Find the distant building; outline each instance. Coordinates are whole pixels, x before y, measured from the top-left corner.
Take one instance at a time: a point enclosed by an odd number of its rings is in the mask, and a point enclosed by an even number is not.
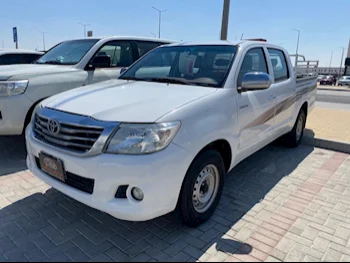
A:
[[[340,75],[339,73],[340,67],[318,67],[317,72],[320,75],[338,75],[336,76]],[[341,75],[343,75],[345,70],[345,69],[343,66],[341,69]]]

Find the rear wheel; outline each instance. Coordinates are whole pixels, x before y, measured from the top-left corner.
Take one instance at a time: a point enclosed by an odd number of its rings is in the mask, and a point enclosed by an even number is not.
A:
[[[214,150],[207,150],[198,155],[190,167],[186,175],[180,195],[177,207],[177,213],[184,224],[190,227],[196,227],[209,219],[213,215],[221,197],[224,183],[225,170],[224,166],[224,162],[220,154]]]
[[[295,124],[292,131],[286,135],[284,137],[285,144],[289,147],[296,147],[300,145],[301,144],[304,133],[306,122],[306,117],[307,119],[306,113],[304,109],[300,109],[302,110],[300,111]]]

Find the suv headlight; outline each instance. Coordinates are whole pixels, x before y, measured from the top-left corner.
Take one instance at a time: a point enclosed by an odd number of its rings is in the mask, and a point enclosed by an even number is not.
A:
[[[23,94],[25,91],[28,85],[29,81],[27,80],[22,80],[18,81],[0,81],[0,97],[5,97],[10,96]]]
[[[168,123],[144,124],[121,124],[109,143],[106,150],[107,153],[124,154],[146,154],[156,152],[161,150],[167,147],[170,143],[176,134],[180,127],[180,122],[166,122]]]

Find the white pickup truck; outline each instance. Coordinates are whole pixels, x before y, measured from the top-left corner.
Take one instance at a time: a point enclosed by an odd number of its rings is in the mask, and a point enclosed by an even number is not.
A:
[[[225,175],[241,161],[283,135],[288,146],[296,147],[301,143],[306,120],[315,103],[317,81],[316,76],[296,79],[288,54],[283,48],[268,43],[247,41],[236,43],[225,42],[173,44],[155,49],[142,58],[121,75],[119,79],[89,86],[60,94],[44,101],[36,108],[26,134],[28,154],[27,163],[31,173],[63,193],[87,205],[105,212],[119,219],[135,221],[149,220],[176,210],[185,225],[196,226],[207,220],[214,212],[222,194]]]
[[[55,46],[33,64],[4,66],[0,66],[0,135],[18,135],[22,133],[29,122],[34,108],[42,100],[58,93],[82,86],[117,78],[120,74],[121,69],[129,66],[142,56],[151,50],[161,45],[175,42],[172,41],[148,38],[132,37],[105,37],[103,38],[91,38],[66,41]]]

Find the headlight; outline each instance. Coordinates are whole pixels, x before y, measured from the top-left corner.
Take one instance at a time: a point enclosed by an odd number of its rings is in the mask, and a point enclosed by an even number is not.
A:
[[[176,134],[180,126],[180,122],[170,122],[168,123],[146,124],[121,124],[113,137],[110,141],[108,146],[106,152],[110,153],[123,154],[144,154],[156,152],[161,150],[167,147],[170,143]]]
[[[24,93],[28,85],[29,81],[27,80],[21,80],[19,81],[0,81],[0,97],[4,97],[22,94]]]

